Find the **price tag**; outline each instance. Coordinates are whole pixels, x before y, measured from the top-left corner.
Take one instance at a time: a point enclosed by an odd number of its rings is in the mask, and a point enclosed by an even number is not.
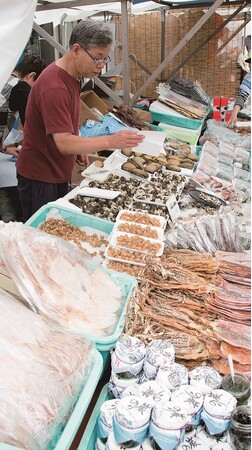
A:
[[[169,198],[166,202],[166,206],[168,210],[170,218],[173,223],[175,223],[180,215],[180,209],[178,203],[174,194],[169,197]]]

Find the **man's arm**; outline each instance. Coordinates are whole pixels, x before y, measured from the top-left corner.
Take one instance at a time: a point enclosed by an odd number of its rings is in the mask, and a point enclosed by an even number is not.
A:
[[[9,107],[11,111],[18,111],[19,113],[22,125],[24,126],[25,118],[25,114],[28,98],[31,88],[27,82],[25,81],[19,81],[16,86],[13,87],[11,93],[9,100]]]

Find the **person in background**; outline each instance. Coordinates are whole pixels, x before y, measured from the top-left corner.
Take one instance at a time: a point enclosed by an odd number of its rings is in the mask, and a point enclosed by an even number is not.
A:
[[[4,141],[10,132],[16,121],[19,115],[22,124],[24,127],[25,119],[25,114],[28,98],[31,88],[38,77],[44,69],[46,65],[41,59],[35,56],[26,56],[21,60],[12,73],[0,94],[0,150],[5,153],[15,156],[19,155],[18,152],[15,148],[3,146]]]
[[[91,78],[99,75],[102,69],[110,59],[109,55],[113,41],[113,36],[111,30],[105,23],[90,19],[79,22],[73,30],[69,42],[69,48],[61,58],[51,64],[44,70],[31,91],[28,101],[24,131],[24,142],[17,161],[17,169],[18,187],[23,213],[23,220],[25,221],[42,206],[67,194],[74,164],[76,160],[83,162],[88,154],[105,149],[113,149],[136,146],[143,141],[144,136],[134,131],[124,130],[109,136],[85,137],[79,136],[80,107],[80,82],[82,77]]]
[[[251,94],[251,72],[248,72],[246,76],[244,78],[240,86],[238,94],[236,98],[234,106],[230,119],[226,122],[226,126],[232,128],[236,125],[238,113],[244,106],[248,98]],[[250,63],[251,59],[247,60],[245,60],[249,63]]]
[[[23,58],[21,62],[17,65],[0,94],[0,148],[1,152],[18,158],[19,148],[4,145],[4,140],[9,137],[11,130],[18,127],[19,117],[23,126],[25,122],[25,114],[28,98],[31,88],[38,77],[46,66],[44,62],[40,58],[33,56],[28,56]],[[22,215],[20,201],[16,186],[6,186],[0,180],[0,211],[0,219],[6,222],[17,220],[21,220]]]

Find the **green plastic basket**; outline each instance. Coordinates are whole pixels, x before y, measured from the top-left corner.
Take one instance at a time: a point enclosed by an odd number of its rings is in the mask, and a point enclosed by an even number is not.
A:
[[[56,205],[52,205],[48,204],[43,206],[29,218],[26,224],[35,228],[39,227],[46,219],[46,215],[53,209],[57,210],[63,219],[79,227],[87,226],[103,232],[109,234],[113,231],[114,223],[101,218],[97,218],[91,215],[85,213],[79,212],[75,212],[74,210]]]
[[[100,410],[101,406],[105,401],[109,399],[108,390],[108,384],[106,384],[102,389],[89,420],[86,427],[83,435],[77,450],[94,450],[95,448],[95,443],[97,438],[96,427],[97,420]]]
[[[198,140],[198,136],[197,134],[193,134],[185,131],[171,130],[165,130],[167,135],[168,136],[177,138],[182,141],[185,142],[186,142],[190,145],[196,145],[196,144]]]
[[[72,443],[83,419],[87,410],[96,388],[99,381],[102,370],[102,358],[99,352],[95,349],[93,350],[94,356],[94,364],[91,370],[87,379],[84,387],[64,429],[56,445],[49,450],[68,450]],[[0,450],[24,450],[4,443],[0,443]]]
[[[102,337],[100,336],[94,336],[89,334],[85,334],[95,345],[97,349],[101,352],[105,364],[107,363],[109,350],[114,346],[124,329],[124,321],[127,301],[131,295],[134,288],[137,284],[137,280],[132,276],[103,268],[107,273],[116,274],[116,282],[122,289],[125,294],[124,302],[117,325],[114,331],[111,335]],[[104,219],[94,217],[94,216],[79,212],[76,212],[68,208],[52,205],[45,205],[38,210],[25,224],[35,228],[45,221],[47,213],[51,210],[56,208],[63,219],[79,227],[88,226],[109,234],[112,230],[115,224]]]
[[[204,118],[200,120],[185,118],[180,117],[161,113],[153,111],[149,111],[151,112],[151,118],[153,122],[161,122],[176,126],[197,130],[203,123],[205,119],[206,118]]]

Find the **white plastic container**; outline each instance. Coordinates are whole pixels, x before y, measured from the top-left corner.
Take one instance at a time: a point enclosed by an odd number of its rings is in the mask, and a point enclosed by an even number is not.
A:
[[[111,245],[137,251],[143,253],[153,253],[157,256],[162,256],[164,249],[164,242],[157,240],[135,235],[129,233],[113,232],[111,236],[110,241]],[[138,239],[139,244],[135,243]],[[123,239],[126,241],[122,244]]]
[[[163,217],[158,215],[139,212],[135,211],[127,210],[121,210],[118,214],[116,219],[116,223],[119,220],[125,220],[143,224],[144,225],[148,225],[161,227],[161,228],[165,229],[166,227],[167,220]],[[127,218],[126,220],[123,216],[125,212],[127,214]],[[142,215],[142,219],[141,221],[141,217]]]

